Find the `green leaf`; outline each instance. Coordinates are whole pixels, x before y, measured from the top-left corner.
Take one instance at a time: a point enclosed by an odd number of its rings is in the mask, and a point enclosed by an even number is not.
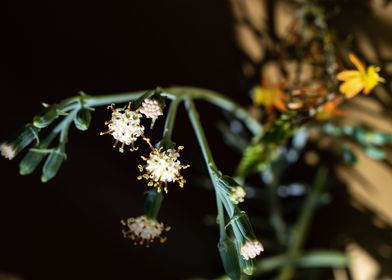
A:
[[[226,236],[222,237],[218,244],[218,247],[220,255],[226,274],[233,280],[239,280],[241,275],[240,263],[239,262],[239,257],[237,253],[236,247],[233,241]]]
[[[305,253],[297,257],[290,257],[284,254],[266,258],[261,260],[256,263],[256,268],[255,275],[259,276],[263,274],[268,273],[281,268],[289,264],[300,267],[305,268],[312,268],[335,267],[349,267],[349,259],[346,254],[342,252],[331,250],[313,250]]]
[[[347,255],[341,252],[329,250],[315,250],[307,253],[301,257],[296,260],[297,265],[301,267],[347,267],[349,264],[349,259]]]
[[[386,158],[386,155],[384,151],[380,149],[373,146],[366,146],[364,150],[367,155],[371,158],[375,159],[376,160],[382,160]]]

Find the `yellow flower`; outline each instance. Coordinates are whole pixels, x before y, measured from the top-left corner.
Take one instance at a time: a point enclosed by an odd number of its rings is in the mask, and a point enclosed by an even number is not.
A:
[[[367,67],[365,70],[365,66],[358,58],[358,57],[351,53],[349,53],[349,57],[350,61],[354,64],[357,70],[345,70],[337,74],[337,79],[344,82],[339,87],[340,92],[344,94],[348,98],[352,98],[363,90],[364,94],[369,94],[374,87],[377,86],[379,82],[383,82],[385,81],[378,73],[380,70],[380,68],[372,65]]]
[[[252,92],[252,96],[254,104],[263,106],[269,109],[275,108],[282,112],[283,112],[287,111],[286,104],[285,104],[287,97],[285,93],[282,90],[280,86],[270,87],[264,81],[263,86],[256,86],[253,90]]]

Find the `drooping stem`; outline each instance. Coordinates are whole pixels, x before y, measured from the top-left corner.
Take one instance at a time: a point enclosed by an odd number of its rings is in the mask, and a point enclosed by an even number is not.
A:
[[[221,235],[225,234],[225,222],[224,218],[223,205],[219,193],[219,188],[217,184],[218,176],[219,172],[214,161],[210,148],[205,135],[204,130],[201,124],[199,115],[192,99],[186,96],[185,101],[186,108],[193,128],[195,133],[201,150],[213,185],[215,190],[218,214],[218,217],[217,217]]]
[[[162,89],[161,96],[171,99],[176,99],[182,97],[189,97],[193,99],[202,99],[224,110],[234,114],[238,119],[242,120],[249,130],[255,135],[261,135],[262,131],[262,127],[257,120],[252,117],[245,108],[242,107],[238,104],[230,99],[219,93],[211,90],[194,87],[176,86]],[[124,103],[136,100],[143,95],[146,91],[138,91],[134,92],[129,92],[109,95],[93,96],[84,96],[83,99],[85,107],[95,107],[107,105],[114,103]],[[61,104],[68,104],[68,106],[72,106],[72,104],[78,104],[79,96],[64,100]]]

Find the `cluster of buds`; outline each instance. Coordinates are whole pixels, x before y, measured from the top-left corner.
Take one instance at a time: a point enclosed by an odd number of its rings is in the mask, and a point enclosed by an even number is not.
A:
[[[233,231],[240,248],[240,254],[244,260],[249,260],[254,258],[260,254],[264,249],[261,243],[257,239],[253,231],[251,224],[247,215],[243,212],[238,214],[236,219],[232,222],[233,227]]]
[[[162,107],[159,103],[159,101],[155,99],[150,99],[148,98],[144,100],[139,110],[140,113],[144,114],[147,118],[151,118],[154,122],[159,116],[163,115],[163,112]]]
[[[220,189],[224,194],[224,196],[227,196],[233,204],[238,204],[244,202],[244,199],[246,195],[246,193],[243,187],[232,178],[230,176],[224,175],[219,178],[218,186],[219,184],[220,188]]]

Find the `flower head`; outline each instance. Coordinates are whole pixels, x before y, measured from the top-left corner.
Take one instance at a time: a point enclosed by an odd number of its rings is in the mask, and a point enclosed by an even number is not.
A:
[[[140,108],[139,107],[139,112],[143,114],[148,118],[155,120],[160,116],[163,115],[163,111],[161,105],[160,105],[158,100],[148,98],[144,100]]]
[[[234,219],[232,225],[234,234],[238,244],[240,253],[244,260],[248,260],[254,258],[261,253],[264,249],[260,241],[256,237],[253,231],[253,229],[249,219],[245,212],[240,212],[236,214],[236,219]]]
[[[235,186],[230,188],[230,192],[229,196],[231,201],[235,204],[238,204],[244,202],[244,199],[246,195],[246,193],[243,187],[239,186]]]
[[[147,140],[144,136],[144,127],[140,123],[140,118],[143,116],[137,111],[139,110],[133,111],[130,110],[130,102],[127,109],[118,109],[113,107],[113,105],[109,106],[112,111],[112,115],[111,120],[104,123],[109,126],[107,132],[101,132],[101,135],[107,134],[111,134],[116,141],[113,146],[115,148],[119,142],[123,144],[121,146],[119,149],[120,152],[124,152],[124,145],[131,145],[131,151],[137,150],[134,144],[138,137],[142,137],[146,142]]]
[[[252,259],[254,258],[261,253],[264,249],[262,245],[259,241],[255,240],[256,241],[251,241],[247,240],[241,247],[240,250],[242,257],[246,260]]]
[[[252,94],[252,96],[254,104],[263,106],[270,110],[274,108],[282,112],[288,111],[285,104],[287,97],[286,95],[281,88],[281,86],[276,86],[272,87],[270,86],[265,82],[264,81],[263,86],[257,86],[253,89]]]
[[[359,60],[358,57],[351,53],[350,52],[349,57],[350,61],[354,64],[357,70],[345,70],[337,74],[337,79],[344,82],[339,87],[340,92],[344,94],[348,98],[352,98],[363,90],[364,94],[369,94],[374,87],[378,85],[379,82],[384,82],[384,78],[380,77],[378,73],[381,68],[371,65],[366,68],[362,61]]]
[[[167,185],[168,182],[175,182],[177,181],[180,187],[183,187],[186,181],[180,173],[180,169],[184,169],[190,167],[187,165],[182,165],[178,159],[179,155],[179,151],[183,149],[183,146],[179,146],[177,150],[173,148],[165,150],[164,151],[162,147],[158,149],[153,147],[151,152],[148,158],[142,156],[142,159],[147,163],[144,165],[139,165],[139,171],[145,171],[145,173],[137,178],[140,179],[144,178],[149,180],[148,186],[158,187],[158,191],[161,191],[161,185],[163,182],[165,192],[168,192]]]
[[[129,218],[125,221],[126,220],[121,220],[121,224],[127,228],[122,230],[124,237],[133,240],[135,245],[145,245],[148,247],[155,239],[159,239],[161,243],[166,242],[166,237],[162,237],[161,234],[165,231],[169,231],[171,227],[165,227],[163,223],[159,223],[157,220],[150,218],[146,216],[140,216],[136,218]]]
[[[13,146],[7,143],[1,143],[0,146],[0,151],[2,156],[10,160],[12,160],[15,156],[15,150]]]
[[[40,129],[31,124],[27,124],[17,133],[16,137],[0,144],[0,152],[2,156],[10,160],[11,160],[16,156],[25,148],[29,145],[35,140],[39,142],[38,134],[40,130]]]

